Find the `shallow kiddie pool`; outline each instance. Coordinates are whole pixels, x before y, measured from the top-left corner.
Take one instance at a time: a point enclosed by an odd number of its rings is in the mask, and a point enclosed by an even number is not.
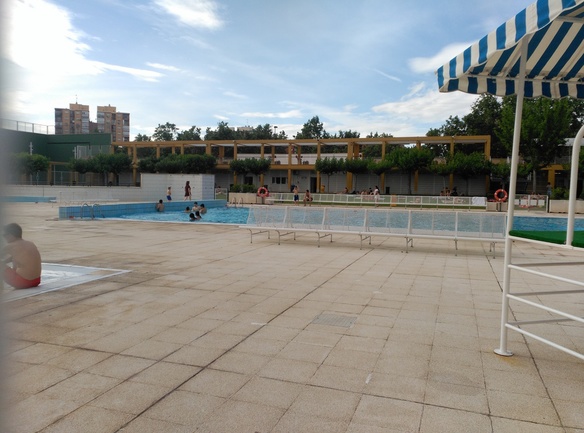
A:
[[[246,224],[248,216],[249,209],[244,207],[235,208],[233,207],[217,207],[213,208],[209,208],[207,212],[201,216],[201,220],[192,223],[200,223],[198,222],[209,223],[235,224],[237,225]],[[122,219],[127,219],[141,221],[181,222],[189,222],[189,212],[184,211],[177,211],[153,212],[133,214],[124,214],[116,217]]]

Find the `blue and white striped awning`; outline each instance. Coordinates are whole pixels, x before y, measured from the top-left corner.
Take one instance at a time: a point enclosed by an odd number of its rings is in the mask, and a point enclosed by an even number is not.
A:
[[[440,92],[461,91],[474,94],[486,93],[499,96],[513,95],[517,93],[517,87],[523,81],[520,72],[521,42],[528,42],[526,62],[525,66],[524,97],[546,96],[554,99],[570,96],[575,98],[584,99],[584,0],[539,0],[493,31],[436,71]]]

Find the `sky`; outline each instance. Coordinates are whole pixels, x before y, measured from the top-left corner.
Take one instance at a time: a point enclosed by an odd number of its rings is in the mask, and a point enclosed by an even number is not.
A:
[[[312,118],[317,115],[329,134],[352,130],[364,137],[373,132],[402,136],[424,136],[430,128],[439,128],[451,116],[467,114],[477,97],[460,92],[438,93],[435,70],[530,4],[531,0],[85,0],[3,0],[1,19],[3,46],[2,63],[3,119],[54,126],[54,108],[68,108],[70,103],[89,104],[91,121],[97,120],[97,106],[110,105],[130,114],[130,140],[138,134],[151,135],[159,124],[174,123],[180,131],[195,127],[215,129],[220,121],[235,127],[271,124],[291,138]]]

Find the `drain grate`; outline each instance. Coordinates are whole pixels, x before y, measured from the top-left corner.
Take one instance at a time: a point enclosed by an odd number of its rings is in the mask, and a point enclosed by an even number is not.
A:
[[[346,316],[331,314],[320,314],[313,319],[312,323],[315,324],[334,326],[344,327],[349,328],[356,322],[357,317],[350,316]]]

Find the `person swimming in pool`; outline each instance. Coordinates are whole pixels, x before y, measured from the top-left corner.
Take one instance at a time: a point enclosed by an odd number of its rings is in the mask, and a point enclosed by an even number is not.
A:
[[[199,211],[201,215],[205,214],[207,211],[207,209],[203,203],[202,202],[199,208]]]
[[[33,242],[22,239],[22,229],[17,223],[12,223],[4,226],[4,235],[7,245],[2,249],[4,278],[5,282],[16,289],[23,289],[35,287],[40,284],[42,268],[41,261],[41,256],[37,247]],[[6,265],[12,263],[12,267]]]

